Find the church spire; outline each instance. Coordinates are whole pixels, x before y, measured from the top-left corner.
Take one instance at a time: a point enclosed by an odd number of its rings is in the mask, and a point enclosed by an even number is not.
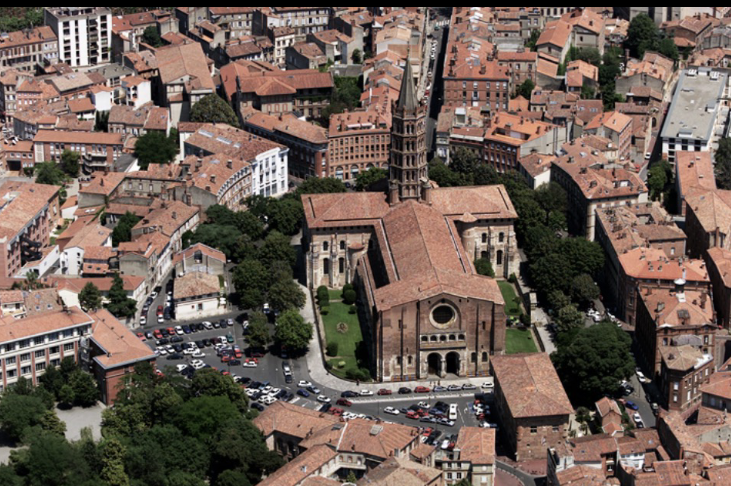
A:
[[[416,89],[414,82],[414,77],[410,59],[410,53],[411,49],[409,46],[406,59],[406,64],[402,78],[402,84],[398,101],[397,106],[399,110],[415,111],[419,107],[418,103]]]

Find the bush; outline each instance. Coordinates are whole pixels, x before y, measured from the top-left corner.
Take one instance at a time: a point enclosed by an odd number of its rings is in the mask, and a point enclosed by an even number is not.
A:
[[[346,378],[350,380],[363,381],[371,381],[370,371],[365,368],[355,369],[355,370],[351,369],[346,372]]]
[[[508,281],[512,284],[516,285],[518,282],[517,283],[517,278],[515,274],[516,273],[511,273],[511,274],[508,279]]]
[[[342,288],[343,295],[344,297],[345,292],[349,291],[350,290],[355,290],[355,288],[353,284],[347,284]]]
[[[355,290],[349,289],[351,290],[344,291],[343,294],[343,302],[347,305],[352,305],[356,302],[357,296]]]
[[[349,314],[354,315],[357,313],[357,307],[355,305],[351,305],[349,309]]]
[[[532,325],[531,320],[528,314],[523,313],[523,314],[520,315],[520,321],[524,326],[528,326]]]
[[[327,344],[326,352],[328,356],[332,357],[336,357],[338,354],[338,343],[336,342],[331,342]]]
[[[318,303],[321,309],[325,307],[329,306],[330,302],[329,301],[329,296],[321,296],[319,297],[318,298]]]
[[[319,286],[317,290],[317,295],[318,299],[321,299],[325,298],[329,299],[329,292],[327,287],[325,286]]]
[[[320,312],[322,316],[330,314],[329,313],[329,306],[325,306],[323,307],[322,307]]]

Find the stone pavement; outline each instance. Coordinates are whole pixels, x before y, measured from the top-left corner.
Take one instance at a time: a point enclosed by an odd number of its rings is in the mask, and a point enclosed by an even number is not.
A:
[[[323,355],[323,348],[320,344],[320,333],[324,341],[324,332],[316,315],[314,304],[311,293],[309,289],[299,284],[306,296],[306,305],[300,312],[305,321],[314,323],[315,331],[306,358],[309,373],[312,381],[317,384],[336,391],[357,390],[369,390],[375,393],[381,389],[389,389],[395,392],[402,386],[413,388],[417,386],[433,387],[436,380],[427,380],[419,381],[358,384],[335,376],[325,369]],[[482,383],[493,381],[491,377],[479,377],[477,378],[464,378],[453,380],[442,379],[438,381],[444,386],[454,384],[458,385],[473,384],[479,388]]]

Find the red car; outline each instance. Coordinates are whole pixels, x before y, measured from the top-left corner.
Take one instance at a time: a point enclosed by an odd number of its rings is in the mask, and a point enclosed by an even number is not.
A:
[[[162,330],[156,329],[153,333],[154,337],[157,339],[163,339],[163,335],[161,331]]]
[[[417,386],[414,390],[415,393],[428,393],[431,391],[429,387],[419,386]]]
[[[344,414],[344,410],[337,408],[334,407],[329,410],[329,413],[335,416],[341,416]]]
[[[377,395],[381,396],[388,395],[392,395],[393,392],[391,390],[385,389],[380,389],[377,393]]]
[[[353,403],[347,399],[341,398],[342,399],[338,399],[336,403],[338,405],[347,407],[351,407]]]
[[[141,341],[145,342],[147,340],[143,333],[139,332],[137,334],[138,339],[139,337]]]
[[[412,419],[419,419],[420,417],[418,413],[412,410],[411,410],[407,412],[406,417]]]
[[[159,305],[157,309],[157,315],[158,317],[163,315],[163,306],[161,305]]]

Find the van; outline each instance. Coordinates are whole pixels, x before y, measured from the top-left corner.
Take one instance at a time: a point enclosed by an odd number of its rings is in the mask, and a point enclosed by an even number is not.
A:
[[[458,408],[457,404],[453,403],[449,405],[449,412],[448,416],[449,420],[456,421],[458,417]]]

